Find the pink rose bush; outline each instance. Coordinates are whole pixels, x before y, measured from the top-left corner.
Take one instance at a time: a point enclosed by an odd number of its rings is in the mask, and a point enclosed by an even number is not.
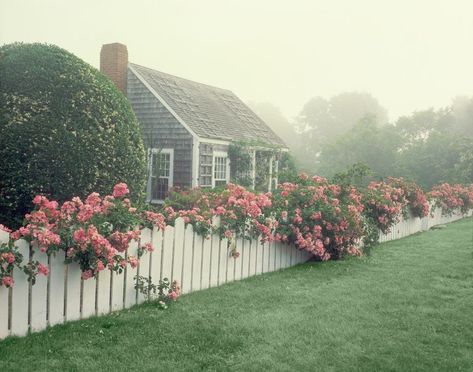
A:
[[[417,217],[421,218],[426,217],[429,213],[430,207],[429,202],[427,196],[419,186],[413,182],[408,181],[402,178],[388,178],[388,183],[392,186],[396,188],[400,188],[402,190],[404,198],[406,199],[406,203],[403,213],[405,217],[409,218],[409,212],[413,217]]]
[[[272,203],[270,193],[257,194],[237,185],[229,184],[223,191],[216,192],[212,190],[195,189],[190,191],[171,193],[170,197],[165,204],[164,213],[167,217],[167,223],[173,224],[174,220],[179,217],[183,218],[185,223],[191,223],[194,227],[194,231],[206,237],[215,232],[223,238],[231,240],[236,236],[254,237],[261,236],[262,242],[272,239],[272,230],[277,222],[271,215],[270,210]]]
[[[346,254],[351,255],[359,255],[359,251],[356,247],[359,243],[364,231],[361,217],[364,207],[361,202],[361,194],[353,187],[343,188],[339,185],[331,184],[325,179],[317,176],[310,178],[302,174],[298,183],[284,183],[280,185],[273,195],[273,214],[279,218],[273,231],[276,240],[288,243],[293,243],[296,247],[307,251],[320,260],[337,259]]]
[[[473,206],[473,185],[466,187],[458,184],[452,185],[445,183],[438,185],[434,186],[429,194],[429,196],[433,199],[435,207],[441,208],[443,215],[451,215],[454,211],[459,209],[465,215]]]
[[[195,233],[208,238],[215,233],[227,241],[229,256],[237,259],[240,255],[236,248],[236,238],[259,239],[263,242],[276,241],[292,244],[297,248],[309,252],[318,260],[338,259],[345,255],[360,256],[365,248],[377,240],[380,231],[386,233],[403,216],[425,217],[429,211],[429,200],[445,214],[449,214],[458,209],[465,213],[473,207],[473,185],[468,187],[448,184],[437,185],[426,195],[419,186],[402,178],[370,183],[366,188],[358,189],[349,185],[336,185],[321,177],[302,174],[294,183],[281,183],[273,193],[256,193],[234,184],[228,184],[224,190],[196,189],[172,192],[160,210],[150,206],[145,209],[133,207],[127,196],[129,192],[126,184],[120,183],[115,186],[112,193],[103,197],[97,193],[91,193],[84,201],[77,197],[60,204],[43,196],[36,196],[33,201],[35,206],[34,210],[25,215],[24,225],[15,232],[0,224],[0,229],[10,234],[9,241],[0,245],[0,286],[13,287],[13,270],[17,269],[25,272],[33,283],[36,275],[48,275],[48,267],[21,255],[14,244],[15,240],[26,239],[35,254],[54,254],[59,251],[65,252],[66,263],[76,262],[80,266],[83,280],[88,280],[104,270],[121,272],[128,266],[134,268],[139,266],[141,257],[155,250],[151,243],[139,245],[137,254],[129,254],[128,250],[131,242],[139,242],[142,227],[164,230],[168,224],[173,226],[177,218],[182,218],[185,224],[192,224]],[[156,286],[150,282],[142,286],[144,291],[155,288],[165,306],[181,295],[178,283],[164,282]]]
[[[402,212],[407,205],[407,201],[403,188],[381,181],[379,182],[371,182],[364,191],[362,195],[362,201],[365,207],[365,216],[373,222],[384,235],[389,232],[391,227],[399,221],[402,214]]]
[[[154,250],[150,244],[139,248],[138,256],[126,255],[131,241],[139,241],[142,226],[155,226],[159,229],[166,227],[163,214],[146,211],[141,214],[131,204],[130,200],[126,197],[129,192],[126,184],[120,183],[114,187],[113,193],[102,198],[98,193],[92,193],[84,201],[77,197],[65,202],[61,205],[42,196],[34,197],[35,210],[25,216],[24,226],[10,234],[10,243],[2,245],[2,252],[8,253],[7,248],[12,252],[17,255],[14,263],[8,263],[9,257],[5,256],[6,261],[2,263],[2,277],[9,277],[14,265],[19,266],[23,259],[15,249],[12,241],[22,238],[30,242],[32,250],[47,254],[54,254],[60,250],[64,251],[66,263],[77,262],[82,272],[82,279],[86,280],[96,276],[101,271],[107,269],[121,273],[128,264],[133,268],[139,266],[139,258],[145,253]],[[37,274],[48,275],[48,268],[37,262],[32,262],[21,267],[32,278]],[[8,278],[1,282],[10,286],[13,284]]]

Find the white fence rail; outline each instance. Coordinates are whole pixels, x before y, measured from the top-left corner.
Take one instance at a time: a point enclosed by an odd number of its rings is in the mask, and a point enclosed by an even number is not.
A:
[[[167,226],[164,232],[147,229],[142,231],[140,244],[152,243],[156,250],[142,257],[140,264],[135,270],[128,266],[123,274],[119,274],[105,270],[100,273],[97,279],[82,280],[78,264],[65,265],[63,251],[48,257],[43,254],[33,253],[25,240],[18,240],[16,244],[21,253],[32,260],[38,259],[49,266],[50,274],[46,277],[38,275],[36,285],[30,285],[23,272],[16,270],[14,274],[14,288],[0,287],[0,339],[13,335],[23,336],[30,331],[38,331],[50,326],[72,320],[87,318],[91,316],[105,314],[144,302],[146,298],[135,289],[135,275],[150,276],[154,282],[164,278],[180,280],[182,293],[188,293],[256,275],[289,267],[306,261],[310,255],[291,246],[276,242],[262,244],[257,240],[236,239],[236,248],[241,256],[237,259],[232,258],[226,240],[214,235],[208,240],[194,233],[192,225],[185,226],[181,218],[176,220],[175,227]],[[440,211],[436,210],[433,217],[415,218],[403,221],[393,227],[390,234],[380,236],[382,242],[400,238],[417,232],[426,230],[435,225],[454,221],[463,217],[460,213],[450,217],[442,217]],[[138,244],[130,246],[129,254],[136,255]],[[8,240],[8,235],[0,230],[0,242]]]

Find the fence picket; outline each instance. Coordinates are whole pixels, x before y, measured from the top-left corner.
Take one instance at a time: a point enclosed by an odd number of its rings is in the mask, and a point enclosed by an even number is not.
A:
[[[201,289],[202,275],[202,270],[203,248],[203,244],[204,238],[196,234],[194,236],[193,260],[192,265],[192,291],[196,291]]]
[[[137,274],[142,277],[149,278],[150,274],[150,266],[151,252],[149,252],[144,248],[143,248],[146,244],[150,243],[152,244],[151,238],[152,232],[149,228],[145,228],[141,231],[141,235],[139,244],[143,251],[143,255],[141,256],[139,265],[137,269]],[[146,300],[146,296],[138,291],[138,303],[142,303]]]
[[[29,283],[26,279],[26,275],[20,270],[16,269],[13,274],[14,285],[12,289],[11,327],[11,334],[20,336],[26,334],[29,328],[28,319],[28,314],[29,308],[28,304],[29,296]],[[15,244],[19,251],[27,262],[29,259],[29,243],[22,239],[16,242]]]
[[[252,239],[248,241],[249,245],[249,263],[248,276],[251,276],[256,275],[257,257],[257,240],[253,239]]]
[[[82,303],[81,318],[87,318],[95,314],[95,299],[97,284],[97,280],[93,277],[83,281],[82,296]]]
[[[241,249],[240,254],[241,252],[240,260],[242,261],[241,264],[241,278],[243,279],[248,277],[249,275],[249,266],[250,254],[250,250],[249,248],[250,244],[249,240],[246,239],[242,237],[241,237],[237,239],[239,241],[241,245]]]
[[[9,289],[0,285],[0,339],[4,338],[4,337],[8,336],[9,332],[8,325],[9,303]],[[9,242],[9,233],[0,229],[0,244]]]
[[[122,309],[124,304],[123,298],[124,292],[124,283],[125,277],[124,272],[120,273],[116,272],[112,272],[112,276],[111,293],[112,297],[111,306],[112,311],[114,311]]]
[[[9,293],[9,289],[5,287],[1,286],[0,287],[0,339],[7,337],[9,334],[8,324],[9,304],[9,299],[8,301]]]
[[[218,285],[219,275],[220,241],[220,237],[216,234],[211,235],[211,243],[212,247],[211,252],[211,258],[210,273],[209,286],[214,287]]]
[[[222,241],[222,248],[226,248],[224,249],[225,255],[225,262],[226,260],[225,268],[226,272],[225,273],[225,283],[229,282],[234,281],[234,277],[235,267],[234,261],[235,261],[231,255],[232,243],[231,241],[225,238]]]
[[[219,262],[218,283],[220,285],[226,283],[227,279],[228,257],[228,240],[226,239],[221,239],[219,243]]]
[[[97,302],[96,307],[97,305],[97,314],[102,315],[100,314],[105,314],[109,313],[111,308],[110,304],[111,292],[113,290],[111,287],[111,277],[114,273],[107,269],[106,269],[100,272],[98,276],[98,283]]]
[[[174,252],[173,257],[172,267],[170,280],[171,282],[175,280],[181,282],[182,278],[183,253],[185,239],[185,224],[183,218],[177,218],[175,222]]]
[[[184,234],[184,239],[182,261],[182,275],[180,279],[181,285],[181,289],[182,293],[189,293],[192,288],[191,288],[193,269],[192,262],[193,264],[194,248],[194,234],[193,227],[190,223],[186,227]]]
[[[75,320],[80,318],[80,308],[81,286],[81,271],[79,265],[76,263],[72,263],[67,266],[67,279],[66,302],[66,321]]]
[[[150,272],[150,276],[152,283],[157,285],[161,277],[162,251],[163,253],[163,232],[154,226],[152,233],[152,246],[154,247],[154,251],[151,253],[150,266],[151,264]]]
[[[124,306],[127,308],[132,306],[137,303],[137,290],[135,289],[136,279],[137,274],[138,270],[137,267],[134,268],[129,265],[127,265],[125,272],[126,277],[125,281],[124,296]],[[132,240],[129,245],[128,250],[128,258],[133,257],[138,257],[138,242]]]
[[[236,251],[240,254],[239,258],[235,259],[234,262],[234,280],[236,281],[241,279],[242,278],[243,260],[243,250],[242,239],[240,238],[235,238],[235,247]]]
[[[201,289],[210,288],[210,281],[212,253],[212,241],[210,237],[203,239],[202,251],[201,280]]]
[[[64,296],[65,292],[65,271],[66,267],[64,263],[65,255],[63,251],[60,251],[50,256],[49,277],[49,325],[60,324],[64,322],[64,308],[65,300]]]
[[[32,331],[37,331],[45,328],[47,324],[47,300],[48,296],[47,289],[48,278],[42,275],[38,275],[36,279],[36,283],[32,286],[31,291],[31,327]],[[47,267],[48,267],[48,256],[36,250],[33,255],[33,260],[36,260]]]
[[[161,277],[169,279],[169,281],[172,281],[171,275],[172,273],[172,266],[173,262],[172,261],[174,245],[174,227],[170,226],[166,226],[164,233],[164,237],[162,253],[162,268]]]

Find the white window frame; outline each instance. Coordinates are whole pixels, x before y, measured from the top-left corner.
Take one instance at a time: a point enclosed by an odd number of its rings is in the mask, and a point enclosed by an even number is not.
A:
[[[215,158],[225,158],[226,160],[226,170],[225,179],[219,179],[216,181],[221,181],[225,180],[227,184],[230,182],[230,160],[228,156],[228,153],[223,151],[215,151],[213,152],[212,163],[212,188],[214,188],[216,183],[215,174],[215,164],[216,166]]]
[[[152,148],[148,150],[148,157],[149,161],[148,168],[149,177],[148,175],[147,196],[147,201],[151,203],[156,203],[160,204],[164,202],[164,200],[158,199],[152,199],[152,176],[153,154],[169,154],[170,162],[168,182],[168,190],[173,187],[174,162],[174,148],[164,148],[162,149]]]

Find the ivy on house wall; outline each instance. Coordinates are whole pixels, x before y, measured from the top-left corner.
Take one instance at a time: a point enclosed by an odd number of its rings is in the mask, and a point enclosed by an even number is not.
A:
[[[230,161],[230,178],[232,183],[238,184],[249,188],[252,184],[251,174],[252,166],[252,155],[249,149],[243,144],[238,142],[236,143],[231,143],[228,148],[228,154]]]
[[[255,151],[255,190],[260,191],[267,191],[270,179],[270,163],[271,159],[279,162],[277,178],[282,176],[281,180],[285,181],[297,176],[297,171],[293,157],[287,152],[282,152],[280,148],[276,147],[272,147],[260,142],[236,142],[229,145],[228,152],[230,162],[231,182],[248,187],[252,187],[252,165],[253,151]],[[276,178],[276,168],[273,162],[272,176]]]

